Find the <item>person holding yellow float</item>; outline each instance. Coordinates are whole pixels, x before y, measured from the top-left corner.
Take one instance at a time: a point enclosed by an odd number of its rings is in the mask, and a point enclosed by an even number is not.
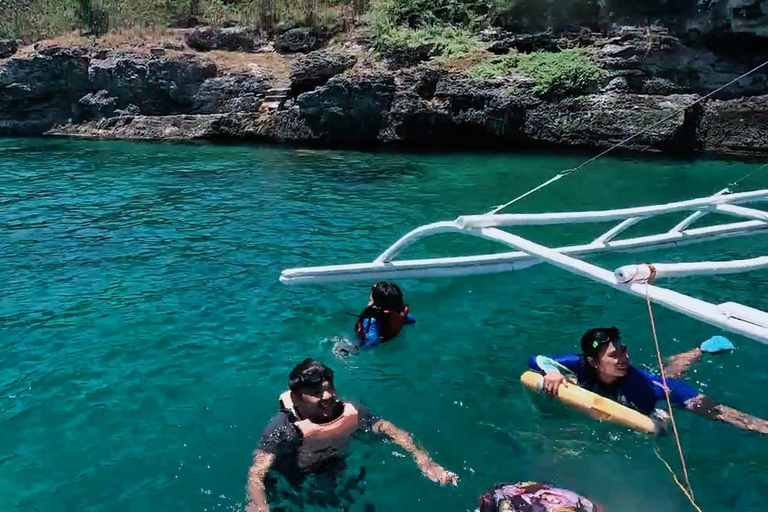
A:
[[[654,415],[658,401],[665,400],[665,391],[662,377],[639,369],[631,365],[626,345],[622,342],[619,330],[615,327],[605,328],[601,327],[588,330],[581,338],[581,354],[569,354],[557,357],[533,356],[527,361],[531,369],[544,375],[542,389],[548,395],[555,396],[566,379],[561,370],[571,373],[579,386],[601,396],[615,401],[648,416]],[[768,421],[750,416],[727,406],[714,402],[679,378],[694,363],[701,359],[703,353],[714,354],[734,349],[732,342],[721,336],[714,336],[693,350],[671,357],[666,368],[666,383],[672,405],[683,408],[710,419],[726,422],[746,430],[754,430],[768,435]]]
[[[344,469],[343,453],[352,435],[358,432],[369,432],[384,435],[411,455],[424,476],[441,484],[458,484],[458,476],[435,463],[427,452],[417,447],[410,434],[398,428],[388,421],[375,416],[364,406],[356,402],[341,400],[337,397],[333,371],[321,363],[308,358],[294,368],[289,375],[289,390],[282,393],[279,400],[280,410],[273,418],[263,433],[249,472],[248,484],[249,512],[269,511],[265,480],[272,469],[278,471],[295,487],[302,485],[305,476],[311,473],[338,473]]]

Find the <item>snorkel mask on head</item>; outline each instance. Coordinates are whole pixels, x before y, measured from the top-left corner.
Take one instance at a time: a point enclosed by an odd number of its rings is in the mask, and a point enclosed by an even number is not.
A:
[[[592,345],[593,354],[599,352],[600,348],[609,344],[613,343],[617,350],[621,351],[626,349],[626,347],[623,343],[620,338],[614,340],[609,338],[604,340],[593,340]]]
[[[333,385],[334,372],[329,368],[312,367],[307,369],[290,381],[290,388],[294,390],[308,390],[321,388],[323,383],[328,382],[332,387]]]
[[[581,345],[583,355],[587,357],[594,357],[600,352],[601,348],[611,343],[619,350],[627,350],[622,342],[619,330],[615,327],[609,328],[597,328],[591,329],[582,336]]]

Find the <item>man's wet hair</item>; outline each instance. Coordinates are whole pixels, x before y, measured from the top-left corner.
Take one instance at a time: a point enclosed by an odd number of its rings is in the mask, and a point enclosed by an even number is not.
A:
[[[300,392],[308,388],[316,387],[326,380],[333,387],[333,371],[328,367],[322,363],[311,358],[307,358],[293,368],[289,374],[289,389],[294,392]],[[308,375],[321,374],[324,378],[318,382],[314,383],[308,380]]]

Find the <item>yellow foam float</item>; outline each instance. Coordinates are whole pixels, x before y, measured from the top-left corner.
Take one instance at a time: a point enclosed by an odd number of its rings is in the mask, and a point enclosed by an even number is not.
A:
[[[560,401],[585,413],[595,419],[602,421],[607,421],[643,432],[653,434],[657,431],[655,423],[650,417],[623,405],[571,383],[564,383],[559,387],[556,397]],[[542,393],[543,375],[532,371],[526,371],[521,376],[521,384],[534,391]]]

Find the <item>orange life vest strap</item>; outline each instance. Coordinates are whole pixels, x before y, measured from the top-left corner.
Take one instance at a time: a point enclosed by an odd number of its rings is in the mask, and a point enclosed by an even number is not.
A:
[[[357,429],[359,416],[358,410],[350,402],[343,402],[344,409],[340,417],[328,423],[321,424],[315,423],[307,419],[295,421],[294,424],[302,434],[305,441],[312,440],[324,441],[345,440]],[[294,405],[292,401],[290,391],[286,391],[281,394],[279,399],[281,407],[287,412],[291,413],[294,417],[298,418]]]
[[[298,417],[294,408],[294,405],[291,398],[291,391],[289,390],[284,392],[280,394],[279,400],[280,408],[286,412],[290,413],[297,417]]]

